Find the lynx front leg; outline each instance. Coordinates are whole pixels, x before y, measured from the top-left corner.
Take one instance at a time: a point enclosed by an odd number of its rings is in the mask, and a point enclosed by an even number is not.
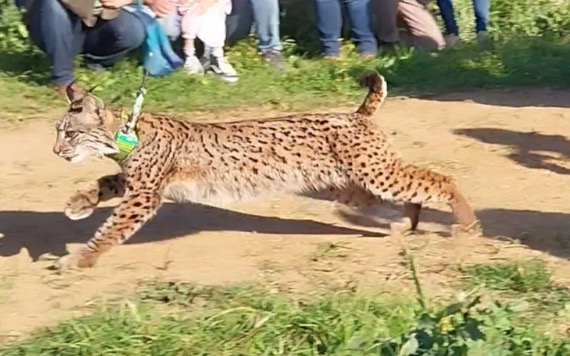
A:
[[[114,210],[112,214],[102,226],[97,231],[84,247],[73,253],[62,257],[56,262],[55,267],[60,270],[68,268],[81,268],[92,267],[101,255],[116,245],[124,243],[149,220],[150,220],[161,205],[161,197],[159,193],[154,191],[147,191],[145,192],[128,194],[118,206]]]
[[[99,203],[114,198],[123,196],[125,191],[124,186],[124,178],[122,173],[106,176],[100,178],[90,186],[84,189],[78,190],[69,200],[64,210],[67,217],[73,220],[77,220],[86,218],[91,215]]]

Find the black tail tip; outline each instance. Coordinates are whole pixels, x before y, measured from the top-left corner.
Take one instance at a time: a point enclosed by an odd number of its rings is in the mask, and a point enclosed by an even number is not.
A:
[[[385,80],[382,75],[375,71],[371,71],[363,74],[360,78],[359,83],[361,87],[368,88],[372,91],[377,92],[382,92]]]

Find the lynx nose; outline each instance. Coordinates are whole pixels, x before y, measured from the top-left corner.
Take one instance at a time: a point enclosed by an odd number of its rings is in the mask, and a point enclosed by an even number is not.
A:
[[[62,151],[62,144],[57,140],[53,147],[53,151],[56,155],[60,155]]]

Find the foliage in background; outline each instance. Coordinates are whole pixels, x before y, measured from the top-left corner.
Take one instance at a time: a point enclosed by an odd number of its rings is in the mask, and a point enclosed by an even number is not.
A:
[[[467,89],[512,86],[543,86],[568,87],[570,47],[565,35],[570,28],[569,1],[493,0],[490,32],[496,42],[493,48],[481,48],[472,43],[474,23],[471,0],[460,0],[454,2],[464,44],[458,48],[435,54],[428,54],[405,48],[389,53],[381,53],[377,59],[364,62],[355,54],[354,45],[345,38],[342,48],[344,60],[326,64],[318,58],[319,46],[311,1],[290,0],[283,2],[281,27],[288,70],[286,75],[279,75],[259,60],[253,35],[228,49],[228,55],[240,74],[240,81],[232,86],[213,77],[190,78],[180,71],[168,77],[149,80],[149,96],[144,106],[149,110],[187,112],[203,110],[226,110],[242,106],[268,105],[283,110],[304,110],[321,106],[352,104],[360,100],[364,94],[354,79],[365,69],[376,69],[383,73],[389,82],[391,92],[409,95],[432,94]],[[0,0],[0,111],[23,117],[44,107],[60,107],[66,103],[56,98],[49,85],[50,79],[49,66],[44,55],[30,45],[27,33],[11,0]],[[80,82],[100,85],[99,94],[116,105],[131,105],[141,74],[135,54],[130,59],[105,72],[94,72],[81,68],[81,59],[77,59],[77,75]],[[436,8],[433,12],[439,20]],[[345,27],[345,35],[351,32]]]

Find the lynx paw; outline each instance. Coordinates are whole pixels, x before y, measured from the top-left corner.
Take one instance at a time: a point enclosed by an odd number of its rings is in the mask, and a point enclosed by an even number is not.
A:
[[[483,230],[482,232],[482,227],[480,222],[478,220],[467,226],[463,226],[458,224],[451,225],[451,233],[452,237],[478,237],[482,236]]]
[[[81,249],[75,252],[61,257],[55,262],[54,267],[56,269],[59,271],[63,271],[71,269],[86,268],[93,267],[97,260],[97,256],[93,254],[92,250],[85,249]]]
[[[408,218],[403,218],[398,222],[393,222],[390,224],[391,234],[392,236],[396,236],[405,235],[412,232],[412,223],[410,219]]]
[[[97,204],[93,201],[93,197],[87,192],[83,192],[79,191],[74,194],[70,199],[66,205],[64,212],[67,217],[72,220],[78,220],[86,218],[92,214]]]

